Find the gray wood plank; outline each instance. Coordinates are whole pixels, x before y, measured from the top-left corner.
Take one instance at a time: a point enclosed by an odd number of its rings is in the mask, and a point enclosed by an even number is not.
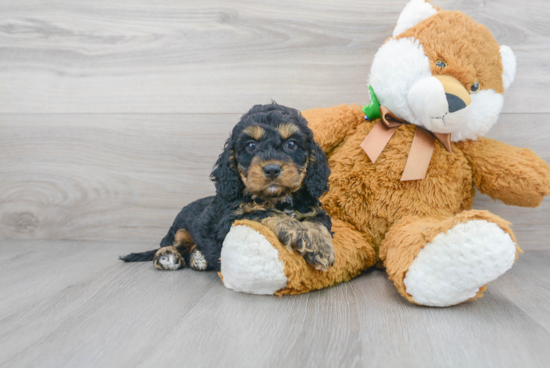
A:
[[[320,366],[375,367],[545,367],[550,358],[550,323],[548,303],[550,296],[550,251],[525,252],[511,271],[493,283],[482,300],[450,308],[428,308],[411,305],[399,296],[382,271],[370,271],[346,284],[300,296],[275,297],[240,294],[224,288],[214,272],[199,273],[188,269],[172,272],[157,271],[151,264],[122,264],[115,258],[118,254],[150,247],[146,243],[46,241],[9,240],[0,242],[0,346],[0,367],[95,367],[99,366],[128,367],[224,366],[229,367],[316,367]],[[10,295],[9,303],[4,301],[4,295]]]
[[[349,102],[366,103],[368,93],[365,82],[375,52],[390,35],[400,13],[409,0],[373,1],[353,0],[331,1],[252,1],[248,0],[200,1],[154,1],[100,0],[91,2],[19,0],[0,3],[0,112],[11,113],[99,113],[166,113],[241,112],[253,104],[267,102],[271,99],[303,109]],[[517,78],[506,96],[505,112],[550,112],[548,103],[550,76],[547,71],[550,67],[550,25],[547,21],[550,5],[547,0],[525,0],[466,1],[435,0],[443,9],[464,11],[488,27],[500,43],[509,45],[515,50],[518,60]]]
[[[240,114],[22,114],[0,114],[0,175],[2,182],[0,189],[0,238],[150,241],[156,243],[162,238],[176,215],[183,206],[191,201],[214,193],[213,185],[209,180],[210,171],[230,131],[239,118]],[[536,209],[512,207],[496,202],[485,196],[477,196],[474,208],[488,209],[512,222],[521,246],[526,249],[549,249],[550,228],[547,223],[550,216],[550,203],[547,199]],[[550,114],[504,114],[489,136],[511,144],[534,149],[545,161],[550,162],[550,128],[546,123],[550,118]]]
[[[215,193],[209,178],[211,169],[239,115],[216,114],[210,115],[94,115],[87,115],[0,115],[0,175],[2,182],[0,189],[0,233],[2,237],[103,240],[115,239],[150,240],[162,237],[178,212],[189,201]]]

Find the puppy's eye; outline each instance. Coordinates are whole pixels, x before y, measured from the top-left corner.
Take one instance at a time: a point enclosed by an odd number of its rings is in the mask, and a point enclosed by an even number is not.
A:
[[[435,65],[441,69],[445,68],[447,65],[447,63],[446,62],[442,60],[439,60],[435,62]]]
[[[477,93],[479,91],[480,87],[479,82],[475,82],[471,87],[470,89],[472,93]]]
[[[256,143],[254,142],[249,142],[246,147],[246,150],[249,152],[251,152],[255,150],[256,148]]]
[[[297,145],[295,141],[291,140],[286,143],[286,145],[287,149],[291,150],[295,150],[297,147]]]

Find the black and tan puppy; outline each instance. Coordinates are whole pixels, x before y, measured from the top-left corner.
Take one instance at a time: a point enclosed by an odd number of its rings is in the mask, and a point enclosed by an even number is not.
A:
[[[184,207],[175,220],[167,235],[161,240],[161,249],[140,253],[133,253],[120,258],[126,262],[132,262],[153,260],[156,267],[163,270],[183,268],[186,263],[194,270],[219,270],[222,244],[234,220],[247,219],[261,222],[273,230],[283,244],[299,253],[310,264],[318,269],[325,270],[334,263],[334,252],[332,245],[330,217],[324,212],[318,199],[327,189],[329,170],[326,156],[315,142],[306,121],[297,110],[273,103],[268,105],[257,105],[244,115],[234,129],[215,165],[211,178],[215,183],[217,195],[198,200]]]

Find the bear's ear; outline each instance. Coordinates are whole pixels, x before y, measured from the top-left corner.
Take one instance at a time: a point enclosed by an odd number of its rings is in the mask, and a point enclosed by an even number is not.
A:
[[[429,1],[423,0],[411,0],[405,7],[401,13],[398,19],[397,24],[395,28],[393,33],[393,37],[398,35],[411,28],[422,21],[433,15],[437,13],[438,9],[434,8],[434,7]]]
[[[503,45],[500,48],[500,53],[502,61],[503,69],[503,73],[502,77],[504,88],[505,90],[509,88],[515,77],[516,71],[516,58],[513,52],[510,47]]]

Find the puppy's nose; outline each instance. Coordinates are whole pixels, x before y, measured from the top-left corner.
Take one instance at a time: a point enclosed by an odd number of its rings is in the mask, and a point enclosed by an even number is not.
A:
[[[276,178],[281,174],[282,170],[281,166],[277,164],[269,164],[265,166],[264,165],[263,169],[265,176],[271,179],[275,179]]]

